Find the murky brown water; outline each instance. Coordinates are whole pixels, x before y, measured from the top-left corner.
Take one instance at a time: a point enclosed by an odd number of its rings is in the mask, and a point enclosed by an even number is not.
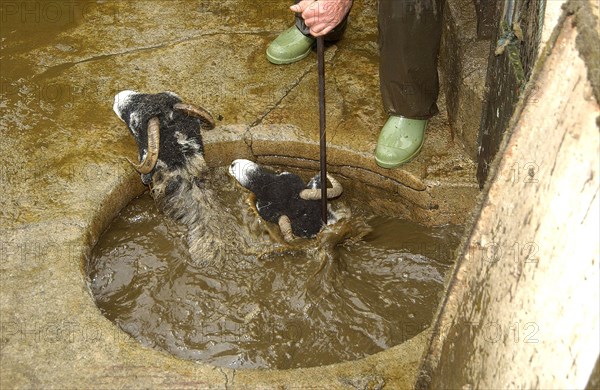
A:
[[[188,255],[184,229],[163,217],[148,194],[136,199],[118,215],[94,249],[88,272],[91,288],[103,313],[144,345],[167,351],[181,358],[208,362],[220,366],[254,368],[288,368],[316,366],[362,358],[403,342],[429,326],[440,299],[445,275],[450,268],[454,250],[458,244],[461,228],[448,226],[428,228],[407,221],[375,214],[365,203],[353,201],[363,194],[360,186],[346,191],[333,207],[349,207],[354,217],[366,219],[373,231],[358,242],[346,241],[337,247],[335,260],[323,266],[315,240],[306,240],[302,250],[266,253],[259,257],[231,253],[218,264],[200,266]],[[215,176],[220,182],[217,194],[224,208],[215,212],[214,224],[222,223],[219,214],[234,215],[240,226],[249,223],[243,211],[246,194],[221,169]]]

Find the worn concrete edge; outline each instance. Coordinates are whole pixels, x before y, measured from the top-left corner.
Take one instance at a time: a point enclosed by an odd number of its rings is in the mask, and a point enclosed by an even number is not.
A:
[[[326,366],[283,370],[225,370],[231,373],[236,372],[237,385],[252,386],[249,388],[256,388],[260,386],[281,386],[285,383],[298,388],[331,389],[338,389],[359,388],[358,383],[370,382],[374,379],[386,387],[397,389],[409,389],[414,387],[418,371],[418,367],[424,348],[425,342],[431,335],[430,328],[399,345],[373,355],[355,361],[338,363]]]
[[[587,384],[585,388],[586,390],[590,390],[599,389],[600,387],[600,356],[599,356],[595,364],[594,368]]]
[[[562,7],[569,16],[573,15],[573,24],[578,31],[578,35],[576,39],[576,45],[580,56],[586,64],[588,72],[587,76],[590,81],[595,99],[600,103],[600,52],[598,49],[600,46],[600,34],[598,30],[599,21],[592,11],[591,6],[589,1],[582,1],[571,0]],[[600,116],[596,123],[600,128]]]
[[[241,138],[239,131],[230,131],[231,128],[240,127],[245,125],[231,125],[220,129],[218,128],[205,135],[205,145],[211,145],[224,142],[244,142],[248,147],[254,157],[265,156],[282,156],[306,160],[318,161],[319,142],[306,138],[290,137],[283,129],[293,130],[295,126],[287,125],[261,125],[249,128]],[[404,169],[387,170],[376,166],[371,154],[364,152],[356,151],[334,143],[328,143],[328,164],[335,166],[346,166],[363,169],[391,180],[398,184],[418,192],[426,190],[427,186],[421,179]],[[301,147],[300,153],[294,153],[284,148],[286,144]],[[207,163],[212,166],[216,165],[211,159],[207,159]],[[270,130],[278,128],[277,132]],[[362,162],[365,164],[359,164],[355,162]]]
[[[448,279],[444,297],[438,308],[432,328],[432,336],[423,356],[415,388],[419,390],[424,390],[430,388],[432,374],[440,363],[442,347],[448,335],[446,331],[451,325],[457,315],[451,310],[445,310],[450,307],[451,291],[458,290],[463,283],[459,276],[468,265],[465,261],[465,257],[472,243],[474,233],[482,211],[488,202],[489,189],[497,180],[499,173],[499,167],[512,137],[515,128],[531,95],[535,93],[535,85],[548,58],[551,54],[557,40],[565,24],[571,20],[572,13],[564,10],[560,18],[533,69],[531,77],[517,103],[498,151],[490,167],[488,178],[476,202],[476,206],[468,217],[465,224],[465,233],[457,250],[458,255],[454,269]]]

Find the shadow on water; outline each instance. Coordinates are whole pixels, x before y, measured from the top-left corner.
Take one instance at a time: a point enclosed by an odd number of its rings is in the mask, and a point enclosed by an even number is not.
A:
[[[293,248],[280,248],[250,255],[242,248],[236,253],[226,253],[218,264],[203,264],[191,258],[187,250],[185,229],[164,218],[148,193],[132,201],[112,223],[95,248],[88,266],[90,284],[98,305],[106,316],[145,345],[169,352],[181,358],[211,363],[219,366],[253,368],[289,368],[317,366],[358,359],[386,349],[412,338],[430,325],[442,294],[445,276],[452,264],[453,252],[459,241],[461,228],[454,226],[429,228],[394,217],[376,215],[367,205],[354,201],[365,194],[364,185],[357,185],[333,203],[334,209],[347,208],[353,217],[326,229],[314,240],[303,240]],[[212,178],[221,207],[210,221],[217,226],[235,215],[236,225],[224,227],[266,242],[265,223],[257,219],[246,205],[246,197],[221,168],[217,169]],[[240,243],[252,241],[245,237]]]

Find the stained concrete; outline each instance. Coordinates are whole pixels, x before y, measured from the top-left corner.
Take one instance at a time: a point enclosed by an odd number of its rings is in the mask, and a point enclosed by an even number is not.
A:
[[[260,161],[301,166],[315,163],[318,134],[316,62],[314,53],[304,61],[284,67],[269,64],[263,56],[268,43],[293,20],[286,1],[151,1],[115,2],[10,2],[3,2],[1,77],[2,83],[0,158],[2,169],[1,229],[0,234],[1,388],[296,388],[411,388],[428,334],[423,333],[402,345],[354,363],[344,363],[321,368],[284,371],[233,371],[185,361],[140,346],[101,315],[93,302],[84,275],[85,257],[113,216],[143,187],[124,157],[135,157],[135,144],[111,109],[114,93],[129,88],[146,92],[175,91],[187,101],[204,106],[219,118],[217,129],[206,135],[207,159],[212,166],[227,163],[233,158],[252,157]],[[378,86],[378,54],[376,40],[376,0],[356,1],[345,40],[327,49],[328,138],[331,145],[331,165],[341,176],[361,178],[377,186],[395,189],[386,201],[405,204],[410,217],[425,223],[463,222],[479,193],[474,178],[475,164],[457,143],[453,142],[441,96],[442,114],[432,120],[421,155],[401,169],[387,172],[375,166],[370,156],[386,116],[381,107]]]
[[[518,104],[517,114],[512,118],[501,148],[501,157],[493,166],[483,201],[472,232],[466,241],[438,319],[417,388],[531,388],[550,389],[583,388],[598,381],[590,377],[600,354],[599,289],[600,283],[599,252],[599,132],[600,107],[594,91],[598,81],[588,76],[598,74],[598,62],[589,60],[588,48],[600,45],[597,34],[598,18],[591,23],[579,20],[579,11],[587,17],[598,14],[598,3],[576,1],[569,4],[579,10],[573,15],[565,14],[532,78],[532,82]]]
[[[475,5],[472,0],[445,1],[444,8],[444,26],[440,52],[441,76],[443,80],[444,92],[447,99],[447,111],[455,142],[461,145],[466,153],[474,160],[477,158],[480,123],[480,116],[477,114],[482,112],[485,96],[485,82],[490,40],[481,38],[478,33],[478,20]],[[487,2],[486,8],[495,8],[495,4]],[[479,16],[484,19],[484,14]]]

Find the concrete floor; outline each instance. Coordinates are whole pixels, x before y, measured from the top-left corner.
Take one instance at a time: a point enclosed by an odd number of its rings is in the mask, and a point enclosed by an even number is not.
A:
[[[219,388],[238,383],[269,388],[286,384],[299,386],[319,383],[326,388],[388,384],[410,385],[426,339],[424,334],[398,347],[359,362],[314,369],[264,373],[228,371],[182,361],[141,347],[98,313],[88,290],[83,272],[84,258],[111,217],[143,187],[124,158],[135,156],[135,144],[112,110],[113,95],[123,89],[146,92],[174,91],[188,101],[203,106],[220,119],[212,137],[219,138],[219,132],[231,137],[240,126],[257,134],[271,134],[277,144],[277,129],[302,139],[318,143],[317,71],[315,55],[290,66],[274,66],[266,61],[264,53],[269,42],[293,21],[286,1],[151,1],[81,3],[76,6],[53,2],[55,9],[39,3],[31,15],[21,4],[6,10],[1,45],[2,112],[0,149],[2,195],[0,239],[1,387],[138,387]],[[363,159],[359,164],[376,176],[390,176],[402,184],[417,183],[426,203],[441,202],[457,189],[463,197],[448,204],[460,210],[443,221],[461,222],[474,203],[477,192],[473,162],[452,137],[445,114],[444,96],[440,97],[441,114],[431,121],[422,153],[411,163],[391,173],[377,168],[370,158],[379,131],[386,119],[379,96],[376,0],[356,1],[345,39],[327,49],[328,141],[339,150],[350,150]],[[346,157],[333,154],[330,162],[340,173]],[[437,219],[422,217],[430,223]]]

